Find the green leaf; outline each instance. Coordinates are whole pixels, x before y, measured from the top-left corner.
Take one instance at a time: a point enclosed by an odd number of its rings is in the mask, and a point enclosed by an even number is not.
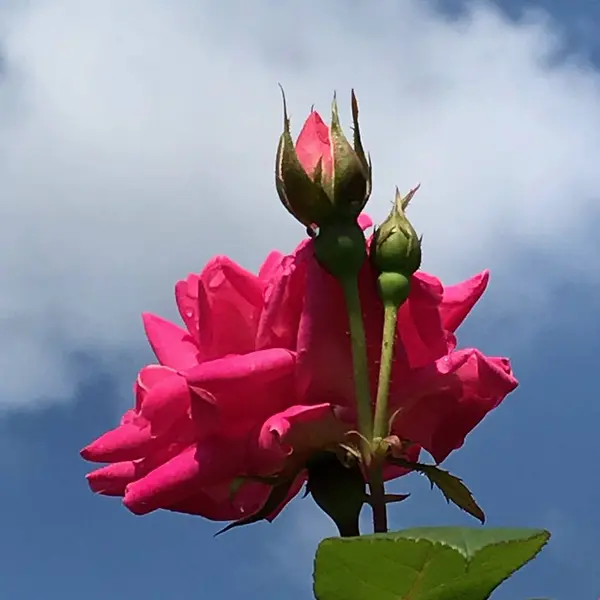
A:
[[[502,582],[537,555],[551,537],[549,531],[533,529],[489,529],[450,527],[426,527],[404,530],[399,532],[350,538],[331,538],[323,540],[318,548],[315,561],[314,592],[317,600],[485,600]]]
[[[426,465],[393,458],[392,462],[397,465],[412,469],[425,475],[429,480],[432,487],[435,486],[439,488],[448,502],[452,502],[467,513],[473,516],[483,523],[485,522],[485,515],[483,511],[479,506],[468,488],[461,479],[438,467],[433,465]]]
[[[244,525],[248,525],[263,520],[268,520],[268,518],[282,503],[286,498],[296,478],[291,478],[283,481],[277,485],[273,486],[265,503],[257,512],[235,521],[231,523],[216,533],[215,537],[220,535],[234,528]]]

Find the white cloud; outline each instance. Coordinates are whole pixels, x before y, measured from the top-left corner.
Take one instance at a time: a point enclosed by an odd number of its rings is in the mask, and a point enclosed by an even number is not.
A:
[[[8,4],[0,14],[4,73],[0,85],[0,281],[0,373],[0,407],[18,407],[69,396],[77,380],[66,355],[57,354],[57,337],[67,349],[92,349],[106,356],[142,346],[139,312],[147,309],[173,315],[171,288],[176,279],[200,268],[211,254],[226,253],[253,269],[270,247],[290,249],[303,233],[278,203],[273,184],[274,151],[282,123],[278,81],[285,86],[296,132],[312,103],[327,114],[332,90],[337,89],[344,112],[350,87],[358,90],[365,143],[374,157],[375,189],[369,211],[377,217],[385,215],[396,183],[405,189],[419,181],[423,184],[411,213],[425,237],[426,266],[452,281],[488,266],[507,274],[518,262],[511,244],[557,262],[556,270],[585,255],[580,247],[594,240],[584,230],[597,217],[596,192],[600,183],[600,77],[584,64],[554,60],[561,38],[540,15],[515,25],[490,6],[477,3],[468,15],[455,22],[440,15],[421,0],[359,4],[303,2],[207,3],[160,0],[58,0]],[[507,280],[527,298],[542,299],[547,285],[534,270],[522,265]],[[504,303],[508,295],[501,277],[491,293]]]

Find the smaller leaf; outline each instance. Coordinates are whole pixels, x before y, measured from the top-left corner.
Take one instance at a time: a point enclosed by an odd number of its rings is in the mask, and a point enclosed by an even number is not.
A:
[[[236,477],[231,483],[229,487],[229,500],[232,501],[235,497],[241,488],[247,480],[246,478],[242,477]]]
[[[421,473],[429,479],[432,487],[435,485],[443,494],[447,501],[453,503],[466,512],[476,518],[483,524],[485,521],[485,515],[483,511],[476,502],[471,492],[461,479],[434,465],[426,465],[412,462],[401,459],[390,457],[389,459],[392,463]]]
[[[410,494],[385,494],[384,497],[384,501],[386,504],[391,503],[395,503],[403,501],[410,497]]]
[[[384,499],[385,504],[395,503],[403,501],[410,497],[410,494],[385,494],[383,499]],[[365,502],[371,506],[373,505],[373,500],[370,495],[366,495]]]
[[[268,520],[268,518],[281,504],[285,499],[296,478],[291,478],[272,487],[271,491],[264,505],[257,512],[237,520],[231,523],[221,530],[216,533],[215,537],[224,533],[232,529],[244,525],[248,525],[263,520]]]
[[[239,476],[233,479],[229,488],[229,499],[233,500],[243,485],[247,482],[253,482],[262,483],[266,485],[275,486],[282,482],[281,476],[254,476],[250,475],[248,476]]]

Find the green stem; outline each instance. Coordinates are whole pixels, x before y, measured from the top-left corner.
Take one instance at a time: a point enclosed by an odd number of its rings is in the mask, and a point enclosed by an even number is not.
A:
[[[371,394],[370,389],[366,340],[358,284],[358,276],[346,276],[341,280],[347,308],[351,341],[358,424],[359,432],[363,437],[362,446],[363,457],[366,461],[365,465],[369,465],[371,452],[370,443],[373,435]]]
[[[385,533],[388,531],[387,518],[387,507],[385,501],[385,492],[383,478],[383,471],[381,462],[376,459],[371,466],[369,486],[370,490],[372,511],[373,511],[373,527],[374,533]]]
[[[392,369],[398,307],[392,302],[384,302],[384,316],[383,335],[379,377],[374,420],[374,438],[386,438],[389,434],[389,426],[388,403]]]

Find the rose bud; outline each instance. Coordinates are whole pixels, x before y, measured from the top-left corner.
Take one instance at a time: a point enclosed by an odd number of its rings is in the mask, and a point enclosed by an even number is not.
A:
[[[421,262],[421,241],[405,213],[406,208],[419,187],[413,189],[403,198],[397,188],[394,205],[389,215],[382,225],[375,232],[371,241],[370,255],[373,265],[379,273],[378,282],[380,297],[385,301],[389,301],[398,306],[404,302],[408,296],[411,276],[419,269]]]
[[[290,132],[290,123],[284,98],[284,129],[279,142],[276,160],[276,187],[282,203],[295,218],[309,228],[326,225],[339,221],[357,220],[371,193],[371,165],[363,150],[358,123],[358,104],[352,91],[352,111],[354,130],[354,147],[348,142],[342,130],[335,98],[333,102],[331,126],[327,126],[316,111],[311,111],[295,145]]]

